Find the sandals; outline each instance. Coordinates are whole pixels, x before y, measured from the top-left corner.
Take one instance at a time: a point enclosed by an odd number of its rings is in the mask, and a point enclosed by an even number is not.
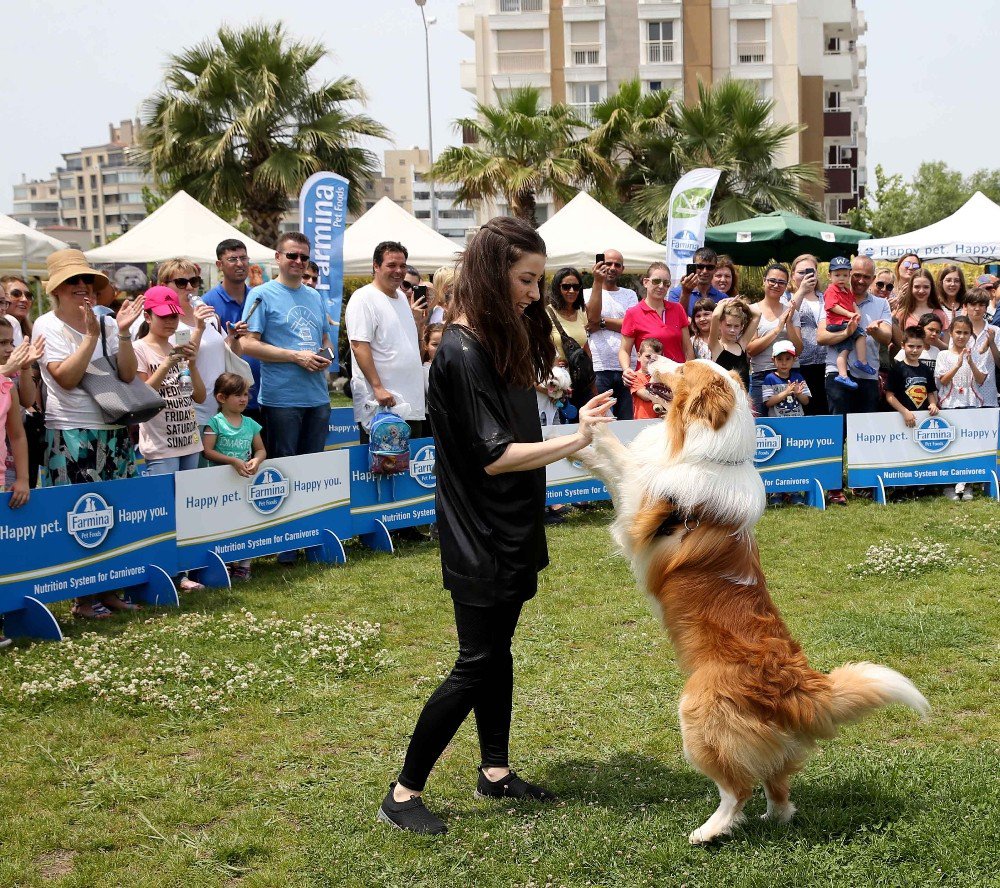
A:
[[[106,619],[112,617],[112,612],[102,603],[97,602],[88,604],[76,604],[71,609],[71,614],[74,618],[81,619]]]
[[[101,598],[100,603],[111,611],[135,611],[140,609],[139,605],[129,600],[123,599],[119,594],[111,593]]]

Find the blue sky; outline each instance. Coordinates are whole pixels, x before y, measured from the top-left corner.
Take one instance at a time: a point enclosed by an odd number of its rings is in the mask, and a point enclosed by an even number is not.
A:
[[[79,0],[4,0],[5,51],[0,57],[0,211],[10,211],[11,185],[24,173],[30,178],[46,177],[61,161],[60,152],[107,140],[107,123],[136,114],[143,99],[159,85],[166,56],[210,36],[224,20],[234,23],[281,17],[293,33],[323,41],[332,51],[321,72],[329,78],[346,73],[359,79],[369,94],[368,112],[391,129],[396,146],[427,145],[423,29],[414,0],[302,0],[291,5],[257,0],[221,3],[210,0],[171,0],[161,3]],[[944,16],[939,2],[912,0],[905,4],[883,0],[858,0],[867,15],[869,168],[880,162],[890,171],[910,175],[922,160],[941,160],[964,172],[999,166],[1000,113],[989,110],[1000,67],[996,3],[989,0],[961,0]],[[426,10],[438,20],[430,29],[435,149],[456,140],[449,123],[472,110],[472,97],[458,86],[458,60],[473,57],[473,41],[457,32],[456,0],[428,0]]]

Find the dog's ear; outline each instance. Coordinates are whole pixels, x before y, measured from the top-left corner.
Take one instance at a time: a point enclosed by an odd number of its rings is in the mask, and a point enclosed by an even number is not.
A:
[[[729,373],[730,377],[734,379],[738,386],[745,392],[747,391],[743,381],[742,376],[738,372],[734,370],[730,370]]]
[[[699,373],[698,385],[692,387],[686,406],[686,412],[689,417],[701,420],[714,430],[718,430],[725,424],[735,407],[735,399],[731,389],[724,379],[712,370],[707,370],[703,373]]]

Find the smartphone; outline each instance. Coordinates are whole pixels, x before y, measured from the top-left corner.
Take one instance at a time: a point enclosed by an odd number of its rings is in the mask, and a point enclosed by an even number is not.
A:
[[[190,329],[177,329],[174,335],[175,341],[175,346],[179,347],[190,344],[192,334]]]
[[[816,271],[810,268],[805,271],[802,276],[805,278],[807,277],[814,278],[816,277]]]
[[[415,298],[426,298],[427,292],[427,285],[418,285],[413,288]]]
[[[686,265],[686,277],[698,273],[698,269],[696,264],[690,263]]]
[[[601,253],[600,254],[596,254],[596,263],[601,264],[605,262],[605,254]]]
[[[318,350],[315,354],[320,357],[324,358],[332,363],[334,360],[334,356],[331,348],[325,347]]]

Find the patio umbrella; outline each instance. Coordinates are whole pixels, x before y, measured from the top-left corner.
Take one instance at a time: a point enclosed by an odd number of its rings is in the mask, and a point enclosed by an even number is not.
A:
[[[770,260],[789,262],[801,253],[812,253],[824,262],[836,256],[856,253],[858,242],[869,237],[867,233],[805,218],[787,212],[774,212],[749,219],[707,229],[705,243],[718,252],[727,254],[738,264],[752,266],[764,265]]]

